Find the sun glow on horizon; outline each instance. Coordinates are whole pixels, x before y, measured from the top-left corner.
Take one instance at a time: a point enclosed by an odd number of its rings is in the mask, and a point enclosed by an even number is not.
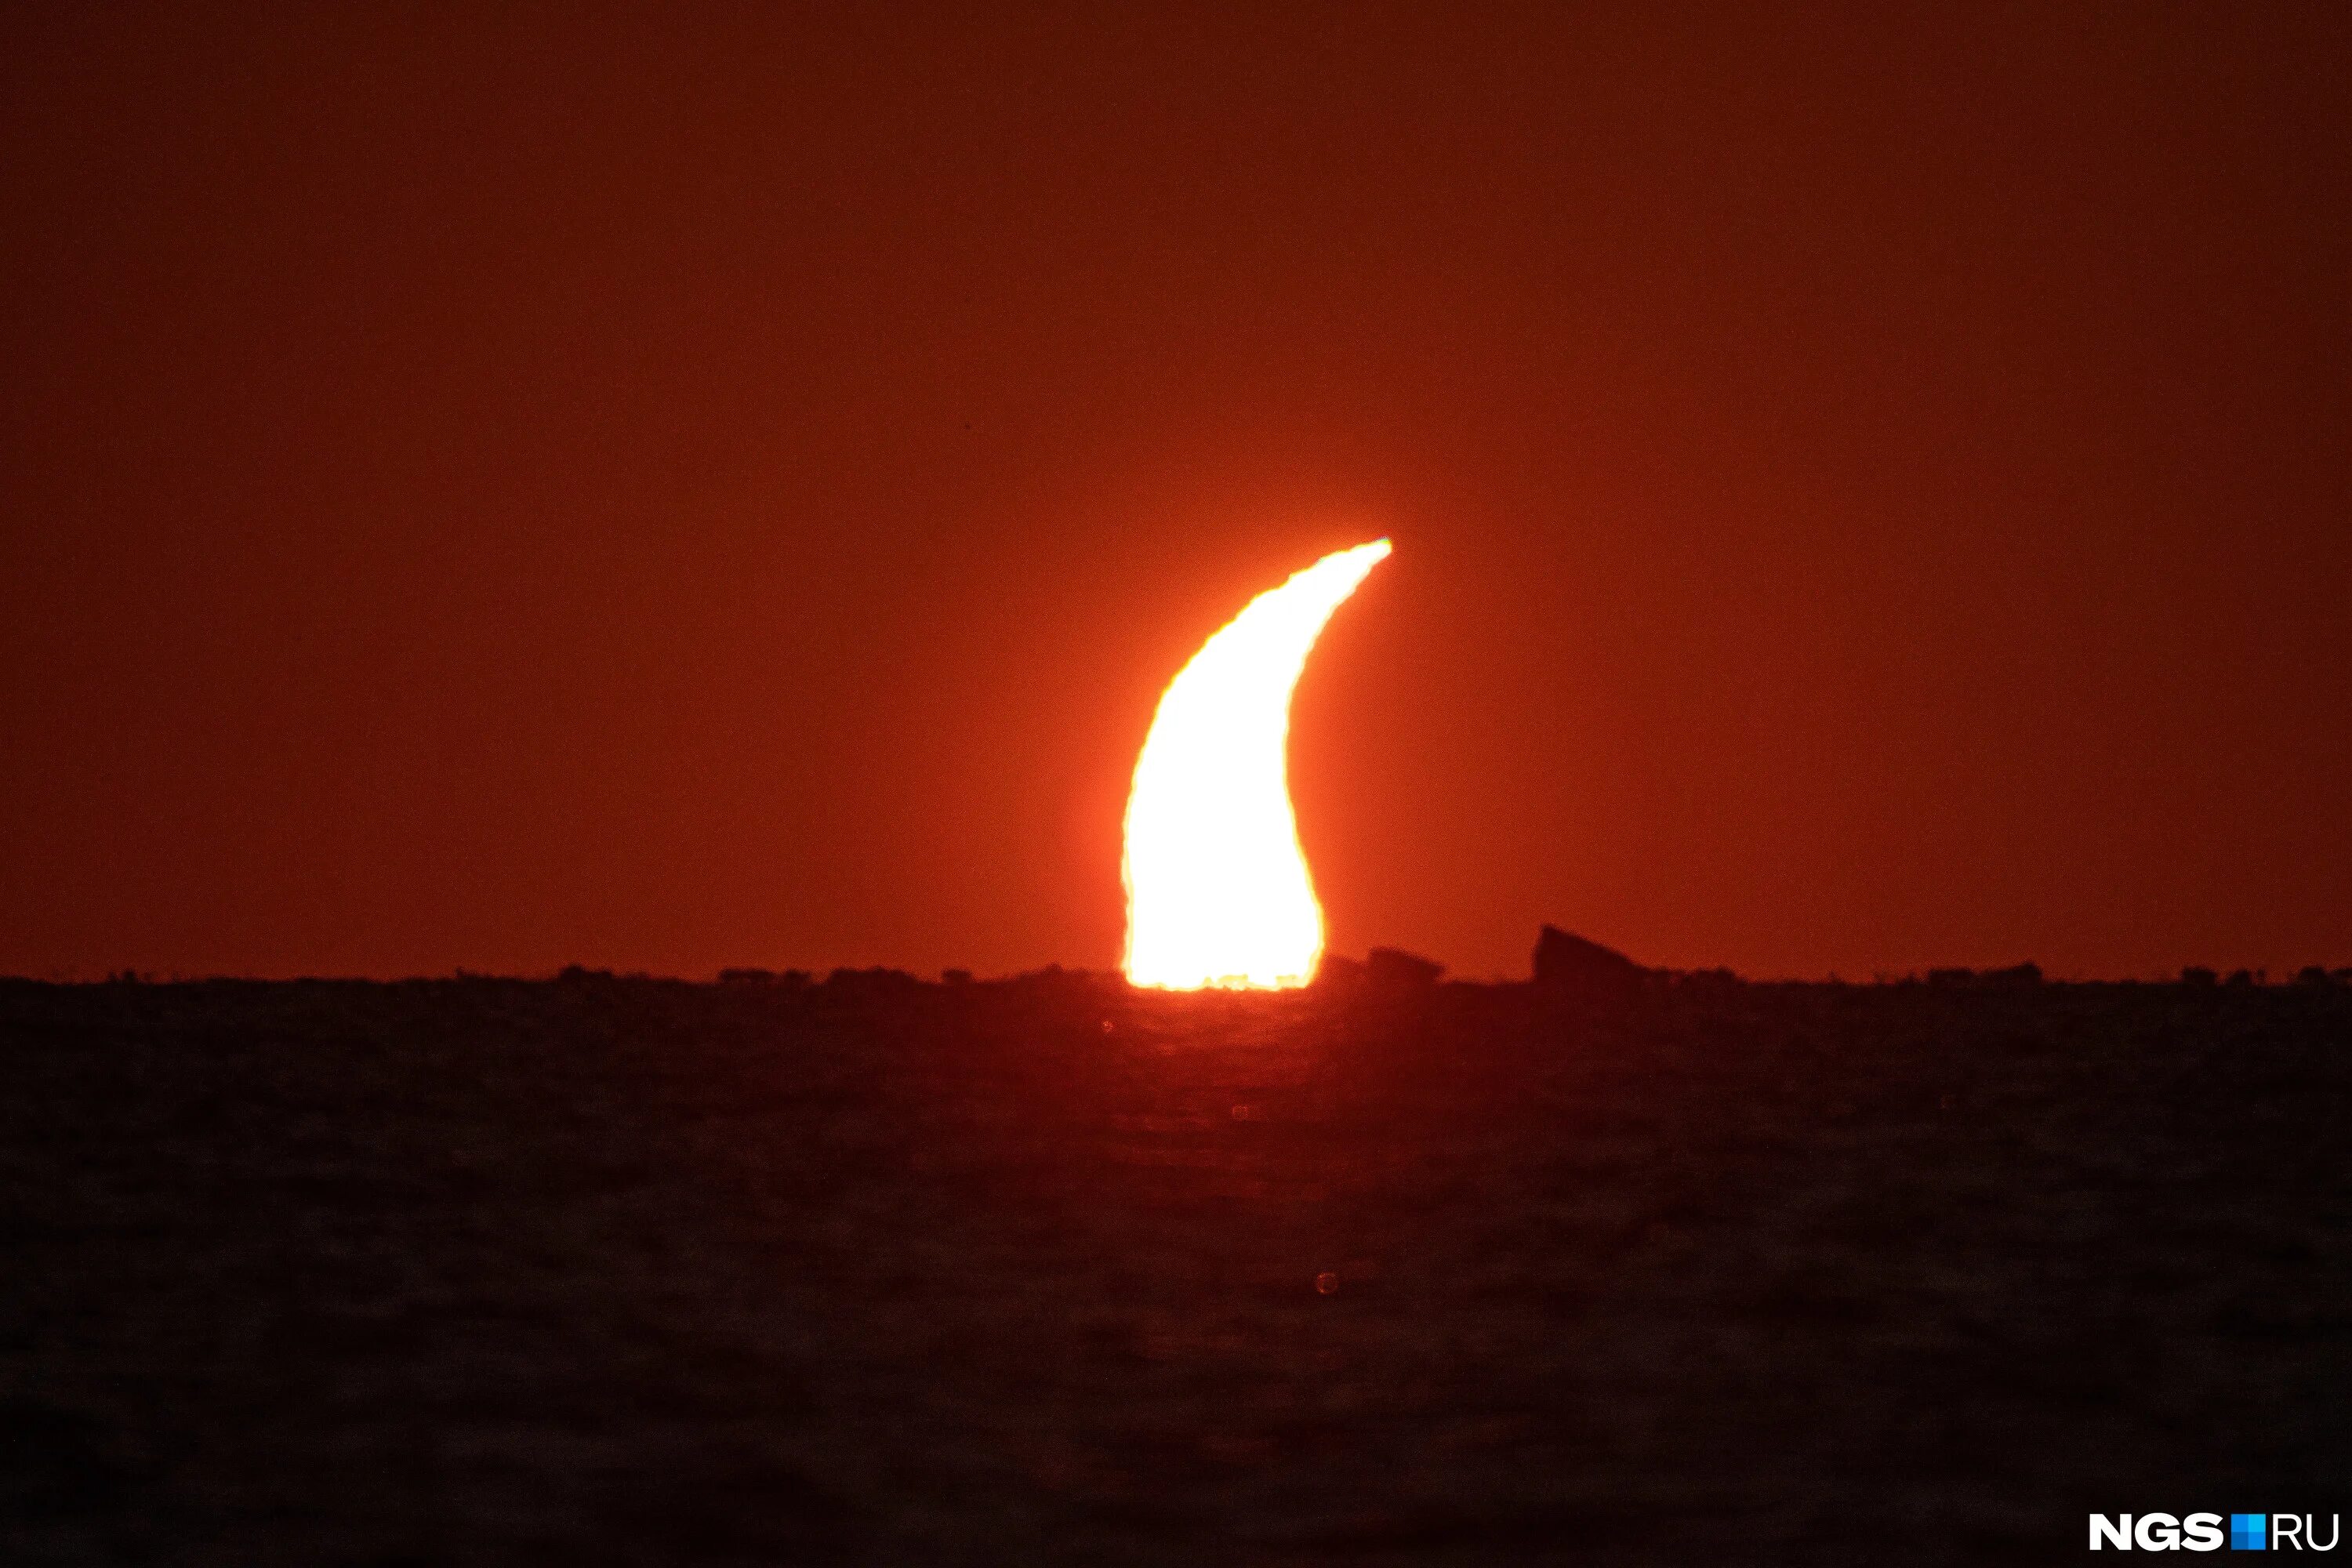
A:
[[[1287,790],[1286,749],[1292,693],[1308,654],[1330,616],[1392,547],[1383,539],[1327,556],[1256,598],[1193,655],[1162,696],[1139,760],[1126,815],[1123,872],[1129,904],[1124,972],[1135,985],[1169,989],[1297,987],[1311,981],[1323,950],[1324,929]]]

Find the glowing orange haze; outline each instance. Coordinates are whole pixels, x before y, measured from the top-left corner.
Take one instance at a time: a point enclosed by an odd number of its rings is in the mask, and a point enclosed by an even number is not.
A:
[[[1171,989],[1297,987],[1310,981],[1322,952],[1324,929],[1289,800],[1286,758],[1292,691],[1324,624],[1391,547],[1381,540],[1328,555],[1253,601],[1188,662],[1162,697],[1137,765],[1126,816],[1123,871],[1129,905],[1124,972],[1134,984]]]

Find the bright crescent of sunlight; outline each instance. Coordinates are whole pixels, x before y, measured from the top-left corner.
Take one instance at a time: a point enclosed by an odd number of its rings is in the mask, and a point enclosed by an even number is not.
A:
[[[1287,787],[1286,749],[1292,693],[1308,654],[1329,617],[1391,548],[1385,538],[1327,556],[1253,601],[1188,662],[1162,697],[1138,763],[1126,815],[1123,872],[1129,907],[1124,970],[1132,984],[1169,989],[1297,987],[1311,980],[1323,949],[1324,924],[1298,837]]]

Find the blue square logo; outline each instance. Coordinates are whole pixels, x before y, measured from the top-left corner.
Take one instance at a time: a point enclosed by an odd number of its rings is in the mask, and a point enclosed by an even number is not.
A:
[[[2267,1549],[2266,1515],[2260,1513],[2231,1513],[2231,1546],[2232,1550],[2262,1551]]]

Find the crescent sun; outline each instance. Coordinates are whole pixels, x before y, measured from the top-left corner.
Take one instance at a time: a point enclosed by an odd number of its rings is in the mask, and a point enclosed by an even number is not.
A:
[[[1392,547],[1383,539],[1328,555],[1258,596],[1192,656],[1162,696],[1138,762],[1125,818],[1123,876],[1129,900],[1124,973],[1135,985],[1180,990],[1289,988],[1307,984],[1322,954],[1324,929],[1287,789],[1286,746],[1292,694],[1314,644],[1331,616]]]

